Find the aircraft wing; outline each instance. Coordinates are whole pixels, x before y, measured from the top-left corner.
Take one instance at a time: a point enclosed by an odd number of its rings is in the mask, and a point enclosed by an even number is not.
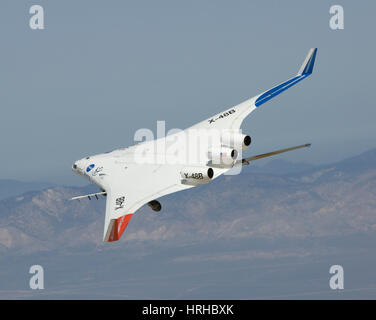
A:
[[[216,115],[187,129],[212,129],[210,128],[220,129],[239,130],[243,121],[250,113],[263,104],[299,82],[307,77],[312,73],[317,51],[317,48],[311,48],[309,51],[297,75],[286,81],[254,97],[247,100],[240,104],[230,108]]]
[[[119,240],[134,213],[143,205],[162,196],[191,187],[191,186],[182,184],[179,175],[175,174],[180,170],[173,170],[172,166],[163,165],[141,164],[128,164],[126,166],[118,164],[117,168],[108,166],[103,171],[104,175],[103,182],[107,194],[106,201],[106,211],[103,240],[109,242]]]

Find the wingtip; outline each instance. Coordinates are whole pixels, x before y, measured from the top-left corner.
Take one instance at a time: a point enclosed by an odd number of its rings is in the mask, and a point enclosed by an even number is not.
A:
[[[311,48],[308,53],[300,69],[299,70],[298,75],[310,75],[313,71],[315,61],[317,50],[317,48]]]
[[[111,219],[110,223],[109,223],[107,232],[105,233],[103,241],[105,242],[109,242],[118,241],[121,237],[131,218],[133,214],[129,213],[115,219]]]

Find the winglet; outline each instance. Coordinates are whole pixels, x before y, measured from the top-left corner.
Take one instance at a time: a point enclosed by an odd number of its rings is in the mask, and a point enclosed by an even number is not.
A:
[[[296,84],[307,77],[312,73],[316,55],[317,48],[312,48],[308,53],[305,59],[303,64],[299,70],[298,74],[292,78],[276,86],[261,94],[256,97],[255,106],[258,107],[264,103],[278,95],[292,86]]]
[[[312,73],[316,56],[317,50],[317,48],[311,48],[308,53],[300,69],[299,70],[298,75],[309,75]]]
[[[104,236],[104,241],[109,242],[118,241],[123,233],[129,222],[133,214],[127,214],[115,219],[111,219],[107,231]]]

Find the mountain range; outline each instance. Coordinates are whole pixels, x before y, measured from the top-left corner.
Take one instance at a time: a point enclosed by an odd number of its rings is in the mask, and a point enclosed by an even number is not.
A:
[[[263,288],[250,293],[243,286],[247,281],[241,281],[234,275],[235,286],[227,284],[227,295],[209,287],[201,290],[196,278],[192,278],[191,270],[180,267],[195,264],[200,278],[209,265],[215,274],[217,268],[239,268],[245,272],[245,263],[251,262],[252,268],[267,261],[269,265],[301,261],[317,261],[334,256],[343,258],[363,254],[363,259],[374,257],[374,249],[370,244],[376,237],[376,148],[360,155],[335,163],[317,166],[300,164],[296,166],[283,160],[275,160],[267,166],[261,167],[252,166],[244,167],[240,175],[221,177],[206,185],[160,198],[163,210],[157,213],[145,206],[134,214],[121,240],[115,243],[102,243],[105,202],[105,198],[94,200],[69,201],[70,197],[96,191],[95,187],[40,186],[33,191],[21,192],[0,201],[0,258],[6,262],[0,269],[0,275],[9,280],[9,270],[13,268],[11,273],[20,272],[13,264],[26,265],[28,261],[42,260],[54,270],[61,268],[57,261],[71,261],[81,272],[67,272],[69,280],[78,277],[78,286],[71,284],[68,293],[56,288],[67,282],[58,277],[52,282],[59,293],[55,297],[70,297],[73,291],[79,297],[92,297],[93,292],[82,288],[83,283],[105,278],[106,285],[101,286],[99,297],[110,297],[108,286],[125,268],[133,273],[125,282],[129,284],[136,275],[143,279],[145,264],[156,265],[160,269],[149,271],[147,279],[155,277],[161,279],[164,270],[169,270],[178,281],[194,282],[199,287],[188,291],[172,286],[157,293],[156,284],[142,284],[131,292],[127,289],[117,287],[117,297],[144,297],[146,290],[149,297],[201,297],[205,298],[222,297],[272,297],[271,292]],[[8,289],[0,290],[0,297],[33,297],[30,292],[19,291],[24,284],[19,278],[13,283],[4,280]],[[295,282],[297,297],[304,282]],[[112,278],[106,272],[115,272]],[[320,277],[327,277],[327,270]],[[0,186],[6,184],[3,179]],[[371,259],[370,265],[376,262]]]

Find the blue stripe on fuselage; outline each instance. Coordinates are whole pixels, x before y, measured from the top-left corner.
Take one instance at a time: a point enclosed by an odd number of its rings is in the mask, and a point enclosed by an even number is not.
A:
[[[275,87],[271,89],[264,93],[256,100],[255,105],[257,107],[261,105],[276,96],[289,88],[305,78],[306,77],[310,75],[311,74],[302,74],[304,75],[299,75]]]

